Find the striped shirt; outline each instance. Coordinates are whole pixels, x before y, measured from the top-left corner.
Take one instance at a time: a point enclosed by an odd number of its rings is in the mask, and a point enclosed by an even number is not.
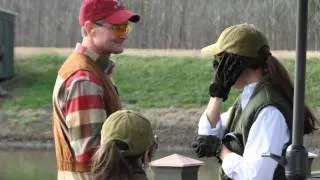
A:
[[[97,78],[87,71],[80,70],[76,72],[67,79],[62,86],[63,91],[60,91],[58,99],[59,104],[65,117],[67,127],[70,140],[70,145],[74,152],[76,159],[79,163],[87,163],[91,162],[91,158],[100,144],[100,132],[103,123],[107,117],[107,114],[104,103],[104,93],[102,85],[97,79]],[[99,57],[96,53],[91,52],[80,44],[77,44],[75,50],[79,53],[83,53],[95,61],[97,61]],[[106,69],[106,65],[96,62],[102,69]]]

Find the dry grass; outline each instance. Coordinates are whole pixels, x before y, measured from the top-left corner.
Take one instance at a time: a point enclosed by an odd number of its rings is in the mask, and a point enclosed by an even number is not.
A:
[[[132,49],[128,48],[127,50],[126,48],[123,54],[126,55],[141,56],[145,57],[152,56],[164,56],[185,57],[201,57],[200,50],[198,49],[192,49],[188,50],[184,49]],[[62,55],[66,56],[71,53],[73,49],[71,48],[65,48],[45,47],[16,47],[15,50],[15,56],[20,59],[23,58],[32,56],[38,54],[49,54]],[[274,51],[272,52],[274,56],[281,58],[287,58],[294,59],[295,57],[295,51],[277,50],[279,51]],[[307,57],[309,58],[316,57],[320,57],[320,51],[308,51],[307,53]]]

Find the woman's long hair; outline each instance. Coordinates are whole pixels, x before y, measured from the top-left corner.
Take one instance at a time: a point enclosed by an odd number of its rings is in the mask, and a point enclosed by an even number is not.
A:
[[[272,81],[273,81],[279,85],[282,89],[292,105],[293,105],[294,87],[288,72],[278,59],[271,55],[270,49],[268,46],[264,46],[258,51],[259,57],[260,55],[258,62],[264,70],[264,72],[270,76]],[[305,104],[304,109],[304,133],[306,134],[310,133],[314,130],[316,130],[315,126],[317,121],[315,117],[307,106]]]
[[[262,46],[258,52],[259,57],[257,58],[243,56],[239,56],[236,58],[241,58],[246,65],[250,69],[262,69],[264,75],[269,75],[271,80],[276,84],[280,86],[281,90],[283,90],[283,94],[289,101],[293,108],[294,87],[288,72],[278,59],[271,55],[269,46]],[[316,128],[316,123],[319,123],[315,117],[312,113],[309,107],[305,105],[304,108],[304,134],[312,133]],[[221,54],[227,55],[231,55],[230,53],[224,52]]]

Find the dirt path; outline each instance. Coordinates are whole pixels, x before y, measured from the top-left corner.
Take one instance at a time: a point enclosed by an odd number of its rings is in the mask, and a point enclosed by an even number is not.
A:
[[[40,109],[36,110],[32,109],[33,110],[26,110],[14,113],[17,119],[8,119],[9,114],[0,111],[0,148],[17,147],[15,148],[53,148],[51,120],[51,109]],[[155,133],[157,134],[160,140],[161,148],[167,149],[174,148],[184,148],[189,147],[194,137],[197,133],[197,125],[199,118],[206,107],[201,107],[199,108],[184,109],[178,108],[155,108],[141,109],[140,112],[150,119]],[[315,152],[320,152],[320,140],[319,138],[320,132],[318,131],[311,135],[305,136],[305,145]],[[23,124],[18,123],[20,118],[29,118],[33,120]],[[320,117],[320,107],[315,110],[316,117]],[[127,106],[124,108],[135,109],[134,106]],[[33,146],[30,147],[30,141]]]
[[[193,138],[197,131],[197,123],[200,116],[204,109],[204,108],[180,109],[182,108],[157,108],[141,109],[140,112],[146,116],[151,121],[155,134],[157,134],[163,147],[176,146],[185,147],[190,145]],[[15,144],[18,142],[39,142],[52,144],[51,113],[51,109],[32,109],[28,110],[24,110],[19,112],[0,112],[0,148],[12,143]],[[32,119],[33,120],[23,124],[19,124],[19,119],[26,118]],[[14,117],[15,119],[11,118],[9,121],[8,117]],[[136,109],[133,107],[125,107],[127,108]],[[11,114],[14,113],[14,116]]]

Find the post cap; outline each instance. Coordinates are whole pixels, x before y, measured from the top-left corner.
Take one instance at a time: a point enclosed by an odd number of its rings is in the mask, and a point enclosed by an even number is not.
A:
[[[150,164],[150,166],[155,167],[187,167],[200,166],[204,164],[204,163],[205,162],[194,159],[178,154],[174,154],[167,156],[163,158],[153,161]]]

